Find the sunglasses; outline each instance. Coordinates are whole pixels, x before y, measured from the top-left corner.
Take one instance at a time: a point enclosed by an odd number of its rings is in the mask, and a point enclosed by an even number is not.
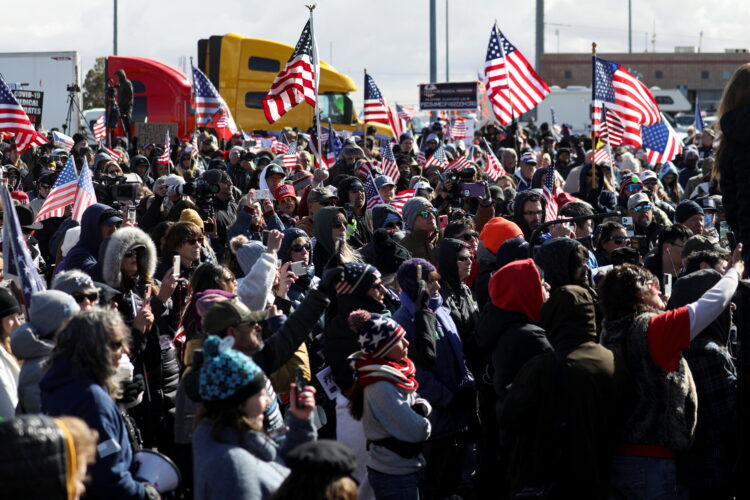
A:
[[[463,234],[460,238],[467,242],[479,237],[479,233],[475,232],[468,232]]]
[[[122,256],[125,258],[131,258],[137,255],[137,250],[134,249],[127,252]]]
[[[466,262],[471,260],[471,257],[466,255],[461,255],[457,256],[457,261],[462,262]]]
[[[643,189],[643,185],[642,184],[634,183],[635,184],[630,184],[625,187],[626,191],[631,192],[638,192],[642,190]]]
[[[99,294],[95,291],[86,294],[82,293],[75,293],[71,294],[75,301],[79,303],[86,299],[87,299],[91,302],[98,302]]]
[[[191,245],[200,244],[198,245],[202,244],[202,239],[194,238],[191,238],[183,240],[183,243],[187,243]]]
[[[631,240],[630,238],[622,237],[614,237],[610,239],[615,243],[619,245],[623,243],[627,245],[630,244]]]
[[[426,219],[431,217],[429,216],[437,216],[437,210],[435,209],[426,209],[421,211],[420,210],[419,214]]]
[[[108,343],[109,348],[113,351],[116,351],[122,348],[124,344],[122,340],[118,341],[112,341]]]
[[[642,204],[635,207],[634,206],[634,211],[638,212],[643,211],[647,211],[652,209],[652,205],[650,204]]]
[[[303,245],[297,244],[291,246],[290,249],[291,252],[300,252],[304,250],[310,252],[312,248],[311,244],[308,243]]]
[[[331,200],[327,200],[329,201],[318,202],[321,203],[319,204],[326,207],[331,206],[335,206],[335,201]]]
[[[655,179],[649,179],[642,182],[645,184],[652,185],[656,185],[658,181]]]

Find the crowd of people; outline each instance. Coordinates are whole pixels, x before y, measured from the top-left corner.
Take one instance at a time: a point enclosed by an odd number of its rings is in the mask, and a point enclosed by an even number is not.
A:
[[[8,498],[158,498],[232,499],[655,498],[730,499],[739,494],[741,349],[748,294],[742,248],[750,244],[746,120],[750,113],[750,67],[742,66],[728,83],[720,106],[718,128],[689,134],[682,153],[668,163],[651,164],[645,151],[616,146],[609,161],[594,163],[588,137],[555,134],[546,123],[503,127],[489,122],[467,138],[451,138],[443,123],[400,135],[391,147],[399,176],[383,174],[374,135],[342,137],[343,149],[333,166],[319,168],[308,133],[287,128],[283,135],[297,147],[294,162],[239,135],[225,142],[203,129],[197,142],[174,140],[163,163],[161,146],[116,138],[112,153],[92,146],[78,133],[70,152],[47,144],[18,154],[11,139],[3,141],[3,177],[22,228],[34,265],[48,287],[25,303],[15,280],[0,286],[0,488]],[[85,210],[79,223],[66,214],[34,222],[67,161],[92,170],[98,202]],[[180,485],[168,492],[136,456],[153,449],[179,474]],[[551,221],[542,184],[553,168],[558,219]],[[488,154],[498,158],[506,175],[487,175]],[[367,204],[373,195],[362,162],[371,169],[379,203]],[[473,152],[461,169],[444,167],[469,149]],[[448,161],[429,161],[439,149]],[[411,189],[406,203],[395,195]]]

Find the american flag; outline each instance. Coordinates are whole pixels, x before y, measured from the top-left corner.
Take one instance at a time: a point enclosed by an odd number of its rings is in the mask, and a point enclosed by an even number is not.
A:
[[[558,123],[556,115],[554,108],[550,107],[551,117],[551,125],[552,131],[555,136],[559,136],[561,132],[561,129]]]
[[[284,68],[275,78],[267,95],[263,100],[263,105],[266,118],[269,123],[273,123],[280,119],[284,114],[302,102],[306,102],[315,109],[316,103],[316,91],[315,87],[316,77],[316,69],[313,64],[313,39],[311,31],[311,23],[309,20],[305,26],[294,50]]]
[[[441,144],[432,154],[426,161],[425,168],[434,165],[436,165],[442,168],[447,166],[448,162],[444,147]]]
[[[337,160],[343,147],[341,140],[338,137],[335,131],[332,127],[331,121],[329,119],[328,130],[328,135],[326,147],[326,162],[328,167],[334,164]]]
[[[96,196],[93,185],[91,171],[84,158],[84,161],[78,181],[77,190],[73,209],[72,218],[80,223],[83,212],[90,206],[97,202]]]
[[[94,124],[92,129],[94,137],[97,141],[104,141],[106,137],[105,115],[103,112],[97,119]]]
[[[100,142],[99,145],[100,150],[104,152],[112,158],[115,162],[119,163],[122,159],[122,154],[117,151],[104,145],[104,144]]]
[[[402,119],[408,121],[412,120],[415,113],[415,107],[402,106],[396,103],[396,108],[398,116]]]
[[[420,150],[417,154],[417,161],[419,165],[425,166],[426,160],[426,156],[424,152]]]
[[[46,286],[36,269],[23,235],[18,217],[10,193],[3,184],[0,188],[0,197],[4,210],[2,233],[3,241],[3,260],[5,277],[12,279],[23,294],[25,304],[28,308],[32,294],[46,290]]]
[[[78,176],[75,165],[74,158],[70,156],[61,173],[58,177],[52,189],[46,198],[34,221],[42,221],[54,217],[62,217],[66,206],[74,203],[78,186]]]
[[[358,160],[355,171],[355,175],[360,178],[363,179],[369,176],[374,172],[377,173],[380,171],[380,163],[375,160]]]
[[[547,171],[544,178],[542,193],[544,199],[546,203],[545,221],[551,221],[557,219],[558,206],[556,200],[555,171],[554,162],[547,167]]]
[[[283,155],[282,160],[285,167],[291,169],[296,165],[298,160],[297,145],[297,141],[292,141],[288,146],[287,152]]]
[[[389,122],[394,136],[397,140],[407,129],[407,122],[400,117],[396,111],[393,106],[387,105],[387,101],[386,103]]]
[[[698,99],[696,97],[695,106],[695,128],[697,132],[702,132],[704,128],[703,119]]]
[[[224,100],[211,82],[202,71],[194,65],[192,66],[193,80],[193,97],[194,101],[196,126],[215,128],[222,138],[228,139],[239,132],[238,128]]]
[[[288,140],[286,136],[286,133],[282,131],[280,135],[278,140],[273,141],[270,148],[274,153],[279,154],[283,154],[287,153],[288,149]]]
[[[394,155],[393,156],[392,147],[389,141],[385,139],[380,141],[381,167],[383,174],[391,178],[394,183],[398,183],[401,175]]]
[[[454,140],[467,138],[467,133],[466,120],[463,118],[456,118],[452,123],[449,131],[450,137]]]
[[[368,264],[360,263],[347,263],[344,267],[344,278],[336,287],[336,293],[343,295],[350,294],[360,283],[364,279],[367,274],[371,273],[375,274],[377,278],[380,278],[380,272],[374,267]]]
[[[598,135],[602,141],[612,146],[618,146],[624,144],[634,145],[639,148],[641,142],[640,133],[634,136],[631,134],[625,135],[625,127],[623,122],[617,113],[612,110],[608,109],[604,106],[604,111]]]
[[[72,138],[60,132],[54,131],[52,133],[52,139],[55,146],[61,147],[65,149],[69,154],[75,144]]]
[[[382,94],[374,80],[369,74],[365,73],[364,92],[364,122],[389,123],[387,105],[384,101]]]
[[[640,145],[636,138],[640,136],[640,125],[654,125],[661,120],[659,108],[649,90],[623,67],[608,61],[593,57],[594,72],[592,89],[594,133],[598,133],[601,127],[602,114],[604,107],[617,113],[623,125],[623,143]]]
[[[487,84],[487,94],[491,104],[494,115],[503,124],[509,124],[512,119],[533,108],[549,94],[550,90],[547,84],[539,76],[521,53],[505,38],[500,30],[494,25],[490,37],[485,64],[485,76]]]
[[[192,158],[197,158],[199,154],[198,143],[198,133],[194,132],[192,137],[190,154]]]
[[[602,164],[612,165],[612,161],[610,153],[610,148],[609,144],[596,150],[593,156],[594,161],[597,165]]]
[[[31,147],[35,145],[41,145],[49,142],[45,136],[36,131],[28,116],[11,91],[2,77],[0,75],[0,132],[14,136],[17,150],[19,154]]]
[[[367,172],[369,173],[364,177],[364,181],[363,183],[367,200],[367,209],[371,209],[378,205],[384,204],[384,202],[380,196],[380,195],[371,172]]]
[[[391,204],[399,213],[401,213],[404,205],[408,201],[415,196],[416,189],[409,189],[398,192],[395,197]]]
[[[450,170],[454,170],[458,171],[462,170],[470,165],[469,159],[463,155],[459,155],[446,166],[444,170],[446,171]]]
[[[496,156],[489,143],[484,139],[485,147],[487,154],[487,161],[485,167],[485,173],[494,181],[503,176],[507,175],[501,163]]]
[[[654,125],[642,127],[643,147],[647,149],[647,156],[649,163],[653,164],[662,163],[673,160],[682,150],[682,143],[678,139],[674,131],[667,121],[664,119]]]
[[[170,139],[169,130],[166,131],[163,153],[156,159],[155,164],[169,164],[171,148],[170,143]]]

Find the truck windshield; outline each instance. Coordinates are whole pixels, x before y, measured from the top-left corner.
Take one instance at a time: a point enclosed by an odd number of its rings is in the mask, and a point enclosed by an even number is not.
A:
[[[329,120],[334,124],[343,124],[350,125],[352,121],[351,116],[352,102],[346,94],[338,93],[326,93],[318,95],[318,103],[320,110],[320,115],[321,123],[325,123]]]

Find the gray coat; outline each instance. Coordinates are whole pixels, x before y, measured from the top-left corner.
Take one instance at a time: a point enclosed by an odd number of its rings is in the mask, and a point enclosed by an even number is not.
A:
[[[52,338],[42,339],[31,324],[27,322],[21,325],[12,332],[11,341],[11,348],[16,357],[23,362],[20,372],[18,384],[18,394],[19,398],[18,413],[41,413],[41,392],[38,384],[46,371],[44,364],[55,346]]]

